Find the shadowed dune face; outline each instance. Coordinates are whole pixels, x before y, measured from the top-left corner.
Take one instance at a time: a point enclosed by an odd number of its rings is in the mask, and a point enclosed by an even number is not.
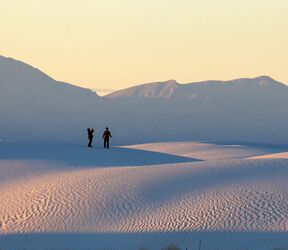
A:
[[[108,150],[100,147],[88,148],[84,145],[54,144],[12,143],[0,143],[0,149],[1,151],[0,160],[30,160],[47,161],[60,162],[69,166],[76,166],[107,167],[135,166],[139,166],[163,164],[168,164],[201,161],[190,157],[180,156],[167,153],[156,152],[138,149],[119,147],[113,147]]]
[[[37,250],[41,248],[49,246],[49,249],[75,249],[79,250],[94,249],[121,249],[125,250],[129,249],[133,250],[142,249],[160,250],[172,243],[182,249],[186,249],[190,250],[199,249],[199,244],[201,240],[201,249],[207,250],[224,249],[242,249],[265,250],[286,250],[288,243],[286,232],[273,233],[253,232],[224,232],[218,231],[216,232],[176,232],[166,233],[161,232],[143,233],[40,233],[18,234],[9,234],[0,236],[0,247],[4,249],[26,249]]]

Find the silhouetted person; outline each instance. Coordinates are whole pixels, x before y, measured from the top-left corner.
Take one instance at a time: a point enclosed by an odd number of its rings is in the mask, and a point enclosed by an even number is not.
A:
[[[94,131],[93,127],[92,129],[88,128],[87,129],[88,136],[89,144],[88,142],[88,147],[92,147],[93,135]]]
[[[104,142],[104,148],[107,148],[108,150],[109,146],[109,141],[111,137],[112,139],[112,136],[107,126],[106,129],[104,132],[102,138],[103,136]]]

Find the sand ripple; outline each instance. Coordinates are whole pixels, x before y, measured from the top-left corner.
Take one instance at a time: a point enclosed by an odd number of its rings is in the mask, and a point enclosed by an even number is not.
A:
[[[287,232],[288,220],[288,190],[287,179],[288,175],[287,160],[244,160],[209,163],[205,162],[155,166],[138,167],[79,169],[45,172],[32,178],[26,178],[1,187],[0,200],[0,233],[17,232],[134,232],[201,231],[260,231]]]

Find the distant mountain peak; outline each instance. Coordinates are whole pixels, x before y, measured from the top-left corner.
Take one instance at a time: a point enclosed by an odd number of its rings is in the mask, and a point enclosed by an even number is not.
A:
[[[185,98],[186,95],[190,98],[194,98],[200,90],[196,88],[202,87],[201,88],[202,93],[205,88],[210,94],[210,90],[212,91],[211,95],[215,89],[224,85],[229,85],[232,87],[234,86],[248,91],[252,87],[260,90],[264,88],[277,89],[288,86],[275,80],[268,76],[264,75],[253,78],[243,78],[227,81],[218,81],[214,80],[192,83],[184,84],[180,84],[175,80],[173,79],[161,82],[147,83],[125,89],[114,92],[105,96],[105,97],[109,98],[140,97],[144,98],[167,99],[172,97]]]
[[[282,83],[275,80],[269,76],[264,75],[253,78],[242,78],[230,81],[229,81],[226,83],[234,84],[239,86],[244,85],[242,86],[250,85],[262,87],[271,87],[269,88],[278,87],[286,87],[286,85]]]
[[[17,83],[21,84],[30,83],[34,81],[32,80],[36,80],[35,83],[39,82],[49,82],[49,83],[54,81],[54,79],[49,76],[48,75],[37,68],[26,63],[9,57],[0,56],[0,72],[2,77],[1,80],[6,79],[11,79],[9,80],[15,79],[12,81],[15,85]]]
[[[259,76],[253,79],[264,80],[271,80],[276,81],[274,79],[269,76],[265,75],[260,75],[262,76]]]
[[[273,85],[277,85],[280,86],[278,85],[286,86],[286,85],[282,83],[275,80],[269,76],[263,75],[264,76],[260,76],[254,79],[257,79],[259,84],[263,86]]]
[[[166,84],[169,85],[179,85],[179,84],[175,79],[172,79],[162,82]]]
[[[72,85],[72,84],[57,81],[52,78],[37,68],[30,65],[21,61],[16,60],[12,58],[5,57],[0,55],[0,84],[1,88],[10,93],[21,95],[25,93],[26,96],[30,96],[30,99],[37,98],[41,96],[41,95],[45,97],[50,95],[50,97],[57,96],[66,95],[69,99],[73,95],[77,97],[77,95],[81,95],[94,98],[99,96],[97,94],[87,89]]]
[[[171,80],[160,82],[156,82],[143,84],[125,89],[111,93],[105,96],[109,98],[126,97],[135,97],[156,98],[168,98],[172,96],[174,92],[175,88],[179,87],[180,85],[176,80],[172,79]]]

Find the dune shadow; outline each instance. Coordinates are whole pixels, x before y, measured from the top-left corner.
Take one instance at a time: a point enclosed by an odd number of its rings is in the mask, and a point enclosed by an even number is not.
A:
[[[11,249],[15,250],[22,249],[80,249],[117,249],[122,250],[153,249],[163,249],[172,243],[181,249],[193,250],[198,249],[209,250],[214,249],[229,250],[233,249],[274,250],[288,250],[288,236],[287,232],[223,232],[219,231],[209,232],[195,232],[166,232],[138,233],[42,233],[6,234],[0,235],[0,249]]]
[[[82,145],[61,144],[19,143],[0,143],[0,160],[37,160],[61,162],[71,166],[83,166],[81,167],[89,166],[96,167],[94,166],[105,167],[138,166],[169,164],[201,161],[197,159],[185,157],[162,153],[148,151],[128,148],[117,147],[113,147],[109,149],[98,147],[89,148]]]

